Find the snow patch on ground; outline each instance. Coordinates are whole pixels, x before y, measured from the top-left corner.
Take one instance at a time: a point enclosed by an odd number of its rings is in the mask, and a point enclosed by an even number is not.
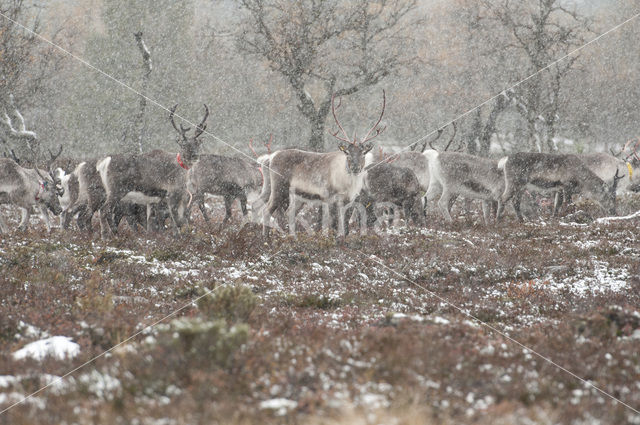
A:
[[[577,277],[571,277],[557,282],[550,276],[547,278],[549,283],[548,288],[553,291],[558,291],[567,289],[575,295],[583,297],[589,295],[608,291],[619,292],[626,288],[627,282],[630,277],[628,270],[621,268],[610,268],[607,262],[593,260],[593,272],[592,276],[586,276],[582,273]]]
[[[290,411],[296,408],[298,404],[296,401],[291,400],[284,398],[276,398],[272,399],[263,401],[259,404],[259,408],[263,410],[269,410],[273,411],[276,416],[284,416]]]
[[[122,393],[122,386],[120,381],[110,375],[102,373],[94,369],[90,372],[79,376],[78,381],[81,384],[87,387],[87,390],[102,399],[111,401]]]
[[[30,358],[39,361],[43,361],[48,355],[59,360],[63,360],[67,358],[75,358],[80,352],[80,346],[69,337],[61,336],[56,336],[29,343],[19,350],[13,353],[13,358],[16,360],[22,360]]]

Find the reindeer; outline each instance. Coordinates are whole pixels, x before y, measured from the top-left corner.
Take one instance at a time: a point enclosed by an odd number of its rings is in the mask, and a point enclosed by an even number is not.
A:
[[[179,130],[173,119],[177,105],[170,110],[169,121],[180,136],[176,141],[180,148],[177,155],[157,149],[141,155],[115,155],[109,156],[97,162],[96,166],[106,193],[105,203],[100,208],[101,235],[104,239],[112,232],[116,230],[114,225],[113,216],[115,206],[126,196],[131,192],[136,192],[137,202],[147,203],[147,220],[151,213],[151,205],[166,197],[169,212],[175,233],[181,228],[184,222],[184,215],[188,201],[187,180],[187,172],[198,160],[202,142],[199,138],[206,128],[206,120],[209,114],[208,108],[205,104],[205,115],[201,122],[196,128],[193,137],[186,136],[191,128],[184,128],[181,123]]]
[[[378,120],[360,141],[355,133],[352,141],[336,116],[335,94],[332,98],[331,103],[333,116],[339,129],[331,134],[339,140],[338,151],[326,153],[309,152],[296,149],[282,150],[274,154],[270,161],[269,175],[271,188],[269,200],[263,215],[263,233],[267,233],[268,218],[277,211],[283,214],[289,207],[291,197],[295,195],[312,200],[319,200],[330,205],[329,211],[333,227],[341,233],[345,233],[343,204],[349,204],[358,196],[362,189],[366,172],[364,168],[366,155],[373,147],[371,140],[381,134],[387,127],[379,128],[386,105],[386,98],[384,90],[382,111]]]
[[[88,160],[80,163],[70,174],[66,174],[61,168],[56,169],[56,173],[64,190],[64,196],[60,198],[62,210],[61,219],[61,227],[67,229],[72,218],[77,215],[77,222],[79,230],[92,231],[91,221],[93,216],[106,201],[106,193],[96,166],[97,160]],[[140,204],[136,202],[141,193],[130,192],[114,207],[113,218],[114,227],[117,228],[122,218],[126,217],[129,226],[134,229],[139,225],[145,229],[151,224],[158,228],[160,219],[147,223],[147,203]]]
[[[277,151],[272,153],[271,146],[273,135],[270,135],[269,141],[263,145],[267,148],[267,154],[258,155],[258,154],[253,147],[253,141],[251,138],[249,142],[249,147],[256,158],[256,161],[259,167],[258,168],[262,176],[262,188],[260,193],[256,200],[252,204],[252,214],[257,217],[255,214],[259,211],[264,209],[268,202],[271,190],[271,181],[269,177],[270,161]]]
[[[371,227],[376,221],[375,204],[382,204],[391,205],[403,208],[405,219],[407,223],[411,222],[416,225],[423,226],[425,222],[422,210],[421,200],[424,193],[417,177],[411,169],[388,163],[380,163],[367,169],[364,188],[358,200],[365,205],[367,216],[367,226]]]
[[[41,170],[37,168],[31,169],[24,168],[12,159],[0,158],[0,203],[16,205],[21,208],[22,214],[19,230],[24,232],[28,227],[31,207],[36,206],[40,211],[49,233],[52,229],[47,209],[51,210],[56,215],[60,214],[61,210],[59,198],[63,193],[56,183],[55,179],[50,176],[45,177]],[[8,229],[0,215],[0,232],[7,233]]]
[[[188,171],[188,190],[193,193],[193,200],[199,207],[205,220],[209,221],[204,202],[204,194],[209,194],[223,196],[226,214],[222,224],[227,222],[232,216],[231,205],[235,199],[239,198],[243,215],[247,216],[247,191],[258,190],[262,187],[263,175],[259,167],[243,159],[239,158],[208,154],[202,154],[198,162]]]
[[[430,182],[426,197],[428,202],[439,196],[438,205],[445,219],[449,222],[453,221],[450,214],[451,207],[458,196],[481,200],[484,220],[487,226],[490,222],[490,213],[496,203],[497,213],[501,215],[503,206],[500,197],[504,190],[504,179],[502,171],[498,169],[497,161],[486,158],[479,157],[459,152],[438,152],[430,148],[423,153],[429,162]]]
[[[570,202],[572,195],[578,193],[596,200],[610,214],[616,214],[616,205],[615,200],[618,182],[622,178],[616,168],[611,186],[607,184],[586,166],[577,155],[524,152],[519,152],[503,158],[498,162],[498,168],[503,170],[505,186],[501,199],[503,204],[512,199],[518,219],[524,221],[520,209],[520,199],[525,188],[544,191],[555,190],[563,190],[566,198]]]
[[[18,228],[23,231],[28,227],[31,207],[37,206],[47,227],[47,231],[50,232],[51,226],[47,209],[51,210],[56,215],[60,213],[61,209],[58,197],[63,195],[62,189],[52,171],[51,166],[62,151],[62,145],[56,155],[49,151],[50,158],[46,165],[47,171],[41,170],[37,167],[38,151],[39,146],[36,133],[27,129],[23,116],[15,105],[13,95],[2,94],[3,113],[0,119],[0,124],[8,132],[9,136],[18,140],[26,141],[26,145],[33,155],[32,162],[34,168],[25,168],[20,165],[20,160],[13,150],[9,150],[13,159],[7,157],[0,159],[0,203],[14,204],[22,208],[22,217]],[[8,229],[0,216],[0,232],[7,233]],[[10,115],[14,118],[17,125],[16,129]]]
[[[66,174],[61,170],[58,171],[65,189],[65,195],[66,199],[60,201],[63,205],[62,222],[62,227],[66,229],[69,225],[71,220],[74,216],[78,215],[77,221],[79,229],[91,231],[91,221],[93,216],[103,205],[106,199],[106,193],[96,166],[99,160],[94,159],[81,162],[70,174]]]
[[[640,140],[636,143],[631,151],[624,155],[632,141],[631,140],[626,143],[621,151],[616,153],[612,151],[612,155],[603,152],[599,153],[582,154],[578,156],[590,170],[603,180],[609,184],[613,182],[612,177],[617,171],[622,178],[619,183],[617,189],[619,194],[626,191],[640,191],[640,157],[636,150],[640,145]]]

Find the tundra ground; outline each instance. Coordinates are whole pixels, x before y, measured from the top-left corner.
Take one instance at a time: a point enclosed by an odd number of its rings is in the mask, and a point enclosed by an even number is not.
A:
[[[48,235],[41,224],[27,232],[1,236],[0,251],[0,410],[50,383],[47,388],[0,415],[1,424],[121,423],[126,424],[256,423],[548,424],[640,423],[640,415],[595,389],[589,383],[636,409],[640,409],[640,218],[599,223],[577,213],[559,220],[536,220],[522,225],[509,218],[497,226],[484,227],[478,215],[463,216],[450,225],[431,213],[427,229],[395,227],[376,234],[341,237],[301,234],[296,238],[277,234],[265,241],[257,224],[231,225],[222,231],[218,222],[204,225],[198,213],[195,223],[176,238],[169,232],[153,236],[124,230],[106,244],[94,235],[56,229]],[[62,379],[58,378],[97,356],[101,356]],[[67,337],[62,345],[54,345],[53,336]],[[586,381],[581,381],[555,365],[560,365]]]

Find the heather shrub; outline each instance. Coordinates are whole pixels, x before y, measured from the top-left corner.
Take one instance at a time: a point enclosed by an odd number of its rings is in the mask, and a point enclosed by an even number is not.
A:
[[[241,322],[247,322],[250,316],[257,304],[257,298],[249,287],[244,285],[232,285],[228,286],[224,286],[211,292],[198,300],[198,307],[202,314],[209,319],[222,319],[231,324]]]
[[[181,318],[173,320],[168,325],[159,326],[158,343],[166,348],[178,351],[179,357],[183,357],[191,364],[199,364],[226,368],[230,366],[235,353],[248,341],[249,327],[245,324],[241,324],[230,326],[223,320],[209,320],[199,317],[192,318]]]

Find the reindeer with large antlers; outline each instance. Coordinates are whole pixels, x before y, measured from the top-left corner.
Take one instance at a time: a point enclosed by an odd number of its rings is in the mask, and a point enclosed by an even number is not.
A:
[[[193,136],[187,136],[190,129],[176,126],[174,116],[177,104],[170,111],[169,121],[180,136],[176,141],[180,148],[177,155],[157,149],[141,155],[111,155],[97,162],[96,167],[106,192],[106,199],[100,210],[101,237],[106,238],[110,232],[116,231],[113,219],[114,208],[126,195],[129,201],[147,205],[147,230],[151,230],[149,226],[152,207],[165,197],[175,232],[184,224],[186,207],[190,199],[187,187],[187,171],[199,160],[199,153],[202,142],[199,138],[206,128],[205,122],[209,114],[208,108],[205,104],[205,116],[196,128]]]
[[[269,200],[263,216],[263,229],[266,234],[269,217],[276,212],[283,214],[289,208],[292,196],[297,196],[311,200],[319,200],[328,205],[333,227],[344,234],[344,211],[341,207],[352,202],[361,192],[366,174],[364,168],[366,155],[373,147],[371,140],[380,135],[387,127],[380,127],[386,104],[386,96],[383,90],[383,102],[381,114],[376,122],[360,141],[356,135],[351,139],[337,118],[334,97],[332,97],[332,113],[339,130],[331,134],[339,140],[338,151],[326,153],[320,153],[291,149],[282,150],[274,154],[270,162],[269,175],[271,187]],[[290,231],[295,231],[291,225]]]

